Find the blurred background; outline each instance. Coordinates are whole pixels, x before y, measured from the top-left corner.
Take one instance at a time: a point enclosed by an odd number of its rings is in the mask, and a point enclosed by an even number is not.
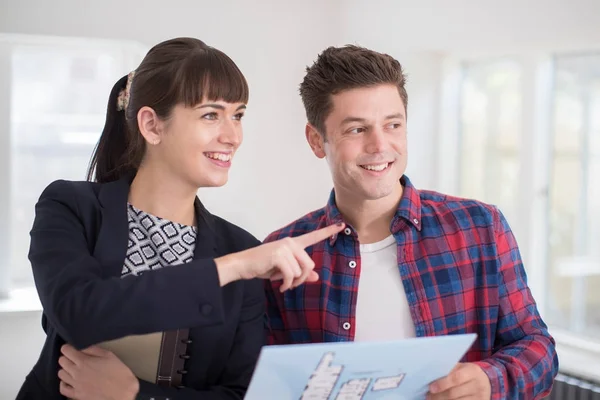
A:
[[[408,75],[409,176],[418,188],[438,190],[453,195],[470,197],[498,205],[510,222],[521,248],[531,288],[543,316],[558,343],[561,372],[600,382],[600,0],[470,0],[276,1],[141,0],[88,2],[69,0],[0,0],[0,290],[0,399],[12,399],[37,358],[44,338],[40,323],[40,309],[27,256],[34,205],[44,187],[55,179],[84,179],[88,161],[103,126],[108,95],[115,81],[135,68],[151,45],[176,36],[194,36],[224,51],[239,65],[249,81],[251,94],[244,127],[246,137],[232,170],[229,185],[199,193],[209,210],[247,229],[259,238],[302,215],[325,204],[332,185],[326,164],[313,156],[304,138],[305,115],[297,89],[306,68],[325,47],[353,43],[387,53],[401,61]]]

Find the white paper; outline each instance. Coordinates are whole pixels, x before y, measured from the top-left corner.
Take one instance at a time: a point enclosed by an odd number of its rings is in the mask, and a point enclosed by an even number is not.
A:
[[[351,342],[269,346],[263,347],[245,400],[347,400],[396,399],[424,399],[431,382],[447,375],[468,350],[476,338],[475,334],[456,335],[416,338],[390,342]]]

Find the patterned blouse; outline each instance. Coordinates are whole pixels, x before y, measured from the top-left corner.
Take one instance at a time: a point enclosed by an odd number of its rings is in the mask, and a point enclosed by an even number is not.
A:
[[[169,221],[147,213],[136,208],[128,203],[129,238],[127,254],[122,271],[121,277],[132,275],[139,276],[145,271],[186,263],[193,259],[197,230],[196,226],[189,226]]]

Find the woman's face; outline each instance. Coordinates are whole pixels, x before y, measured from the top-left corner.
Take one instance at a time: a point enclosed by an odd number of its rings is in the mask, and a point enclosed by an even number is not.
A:
[[[152,141],[147,139],[149,143],[146,155],[154,162],[159,161],[162,168],[167,168],[172,175],[197,188],[222,186],[227,182],[229,169],[232,164],[233,158],[243,139],[242,125],[241,121],[246,107],[244,103],[229,103],[221,101],[204,101],[195,106],[189,107],[179,104],[173,108],[170,118],[157,124],[158,130],[158,144],[154,145]]]

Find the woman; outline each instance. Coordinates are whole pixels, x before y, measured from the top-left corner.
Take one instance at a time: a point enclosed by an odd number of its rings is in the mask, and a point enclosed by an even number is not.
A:
[[[264,300],[260,279],[284,279],[283,290],[319,278],[304,248],[339,232],[344,226],[333,226],[301,236],[263,245],[246,231],[208,212],[196,197],[198,188],[225,185],[234,154],[242,142],[241,122],[248,98],[247,81],[232,60],[223,53],[195,39],[181,38],[160,43],[151,49],[135,72],[118,80],[110,95],[105,127],[92,159],[88,180],[95,174],[95,182],[55,181],[48,186],[39,199],[32,231],[29,256],[43,309],[43,326],[48,336],[39,359],[21,389],[17,399],[114,399],[155,398],[199,399],[242,399],[247,388],[264,338],[263,327]],[[160,353],[155,379],[141,380],[116,356],[100,344],[128,337],[143,337],[160,332]]]

